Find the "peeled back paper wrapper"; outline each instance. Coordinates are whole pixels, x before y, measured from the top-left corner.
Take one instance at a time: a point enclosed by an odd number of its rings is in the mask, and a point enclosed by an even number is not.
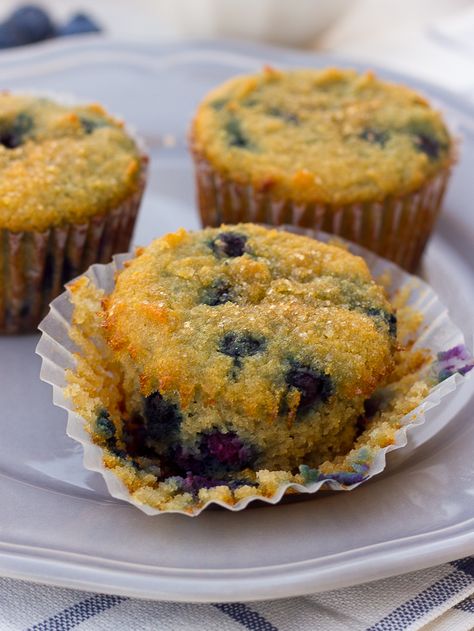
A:
[[[420,279],[359,246],[339,239],[339,243],[351,252],[364,258],[374,278],[384,280],[389,297],[404,295],[407,307],[423,321],[411,338],[412,350],[427,349],[431,358],[422,369],[423,380],[430,386],[426,396],[408,413],[401,415],[389,443],[375,447],[371,444],[364,445],[360,438],[345,459],[340,469],[313,468],[305,464],[301,465],[298,473],[258,471],[256,477],[259,486],[253,491],[249,486],[243,493],[222,493],[222,485],[219,494],[214,488],[204,488],[198,493],[186,484],[186,478],[179,484],[174,477],[155,481],[156,495],[165,498],[162,503],[147,501],[147,494],[129,490],[120,477],[104,464],[104,452],[101,446],[95,443],[84,419],[75,411],[73,403],[64,395],[67,384],[66,372],[76,370],[76,354],[80,351],[70,337],[73,308],[70,292],[66,291],[51,304],[50,311],[39,327],[43,333],[36,351],[42,358],[41,379],[53,385],[53,402],[68,413],[67,434],[84,446],[84,468],[101,473],[112,496],[130,503],[149,515],[171,512],[195,516],[213,503],[231,511],[240,511],[256,500],[270,504],[276,504],[289,494],[301,494],[302,499],[323,490],[350,491],[386,469],[386,453],[408,446],[408,433],[426,422],[426,412],[440,405],[443,398],[457,388],[465,379],[474,364],[471,354],[466,347],[462,332],[451,320],[447,310],[431,287]],[[95,264],[84,274],[94,285],[108,294],[113,290],[117,273],[133,255],[121,254],[107,265]],[[281,229],[329,242],[334,242],[334,235],[284,225]],[[173,493],[182,500],[173,502]],[[442,414],[443,405],[437,409]]]

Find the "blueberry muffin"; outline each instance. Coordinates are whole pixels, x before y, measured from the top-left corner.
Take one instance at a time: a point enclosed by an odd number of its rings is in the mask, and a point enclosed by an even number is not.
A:
[[[68,106],[43,98],[5,93],[0,93],[0,231],[2,242],[0,249],[0,332],[16,332],[34,329],[50,302],[59,292],[64,283],[83,271],[93,262],[109,260],[113,252],[127,251],[145,180],[146,159],[136,142],[124,129],[123,123],[111,117],[98,105]]]
[[[401,363],[395,312],[381,286],[375,283],[364,261],[341,248],[304,237],[246,224],[189,233],[183,230],[156,240],[126,263],[109,295],[82,276],[68,288],[74,308],[70,336],[80,350],[76,369],[69,371],[67,393],[95,442],[103,448],[105,465],[120,477],[136,501],[165,509],[184,508],[190,510],[212,498],[232,503],[248,496],[272,494],[283,481],[309,482],[317,467],[320,475],[332,475],[335,467],[347,484],[368,465],[360,463],[361,451],[353,452],[368,417],[368,401],[374,401],[374,392],[390,392],[394,381],[403,379],[404,399],[395,403],[389,394],[385,415],[363,449],[375,449],[393,440],[394,424],[387,421],[395,408],[397,421],[426,395],[426,386],[418,384],[415,374],[427,357],[416,351]]]
[[[354,241],[411,270],[416,267],[439,210],[454,155],[453,142],[441,117],[422,96],[403,86],[379,80],[372,74],[339,69],[279,71],[267,67],[261,74],[235,77],[208,94],[199,107],[192,123],[190,142],[195,164],[198,201],[204,226],[248,220],[272,224],[284,223],[324,230]]]

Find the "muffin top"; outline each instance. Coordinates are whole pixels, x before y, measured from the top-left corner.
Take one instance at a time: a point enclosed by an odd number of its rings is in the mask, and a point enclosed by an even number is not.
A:
[[[189,233],[183,230],[158,239],[137,254],[118,275],[114,291],[104,300],[105,322],[109,343],[119,361],[136,373],[142,396],[147,397],[155,393],[183,412],[210,409],[222,419],[231,414],[270,423],[283,414],[290,424],[299,413],[331,398],[351,402],[367,398],[392,370],[397,321],[382,288],[374,282],[364,261],[341,248],[325,244],[309,238],[246,224]]]
[[[71,223],[80,223],[95,215],[104,214],[116,207],[138,188],[142,167],[140,151],[132,138],[125,131],[121,122],[111,117],[98,105],[68,106],[59,104],[45,98],[4,93],[0,93],[0,227],[15,231],[43,231],[51,227]]]
[[[277,198],[338,204],[380,200],[388,196],[410,193],[453,161],[452,142],[440,114],[431,108],[423,97],[406,87],[378,80],[372,72],[361,74],[351,70],[299,70],[281,71],[266,67],[261,74],[235,77],[212,91],[199,106],[191,130],[191,142],[193,150],[210,162],[215,169],[233,180],[269,192]]]

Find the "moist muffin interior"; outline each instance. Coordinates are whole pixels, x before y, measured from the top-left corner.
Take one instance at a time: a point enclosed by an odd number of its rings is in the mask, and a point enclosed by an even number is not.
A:
[[[142,166],[140,152],[135,142],[125,131],[121,122],[111,117],[98,105],[70,106],[62,105],[45,98],[17,95],[0,92],[0,227],[14,232],[27,231],[44,231],[56,226],[85,223],[92,217],[104,214],[118,206],[139,187]]]
[[[262,73],[234,78],[212,91],[198,108],[191,130],[191,145],[195,153],[205,158],[218,172],[236,182],[252,185],[276,198],[339,204],[381,200],[391,195],[402,195],[412,192],[452,162],[452,142],[440,114],[419,94],[405,87],[378,80],[372,72],[361,74],[354,71],[333,69],[280,71],[267,67]]]
[[[369,460],[373,450],[390,443],[402,417],[419,403],[429,388],[418,374],[428,360],[427,352],[402,350],[397,341],[397,324],[403,338],[419,324],[419,317],[402,308],[400,322],[382,287],[374,282],[363,260],[342,249],[307,238],[244,224],[188,233],[183,230],[159,239],[138,253],[117,276],[115,289],[107,296],[84,277],[69,287],[74,308],[71,336],[81,350],[77,357],[77,369],[68,372],[68,393],[96,443],[103,448],[105,464],[121,478],[137,501],[164,508],[190,509],[214,497],[232,503],[247,496],[272,494],[282,481],[308,482],[315,475],[346,471],[348,484],[368,465],[360,462],[362,446]]]

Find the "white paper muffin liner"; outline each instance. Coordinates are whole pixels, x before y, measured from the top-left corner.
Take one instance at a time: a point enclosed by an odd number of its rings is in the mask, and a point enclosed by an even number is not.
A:
[[[423,402],[401,419],[401,428],[395,432],[394,443],[379,449],[370,464],[360,464],[353,473],[345,471],[312,481],[310,476],[305,484],[290,482],[284,483],[270,496],[257,495],[246,497],[232,505],[214,499],[186,510],[160,509],[139,502],[133,498],[124,484],[112,471],[104,466],[102,449],[92,441],[91,436],[85,429],[85,420],[75,412],[72,402],[64,397],[66,382],[65,370],[76,368],[73,354],[79,352],[69,337],[73,309],[68,292],[62,294],[51,303],[49,313],[39,325],[42,335],[36,350],[42,359],[41,379],[53,386],[53,403],[66,410],[68,415],[67,434],[83,446],[85,468],[99,473],[104,477],[108,490],[113,497],[129,502],[148,515],[155,515],[167,512],[195,516],[210,505],[215,504],[231,511],[240,511],[256,500],[270,504],[277,504],[289,490],[303,494],[313,494],[320,490],[340,491],[353,489],[384,470],[386,466],[386,453],[407,446],[407,432],[425,423],[427,411],[439,405],[443,398],[457,388],[464,380],[466,375],[473,366],[472,356],[465,346],[463,334],[450,319],[447,310],[431,287],[420,279],[409,274],[394,264],[385,260],[357,245],[345,241],[352,253],[363,256],[375,278],[388,272],[390,279],[389,295],[407,286],[411,290],[407,304],[425,316],[413,348],[427,348],[438,358],[428,370],[441,376],[444,380],[433,387]],[[114,257],[113,261],[107,265],[93,264],[85,274],[96,286],[109,293],[114,289],[116,271],[122,269],[125,261],[132,258],[133,254],[122,254]],[[326,242],[334,239],[334,235],[282,225],[281,229],[312,237]]]

